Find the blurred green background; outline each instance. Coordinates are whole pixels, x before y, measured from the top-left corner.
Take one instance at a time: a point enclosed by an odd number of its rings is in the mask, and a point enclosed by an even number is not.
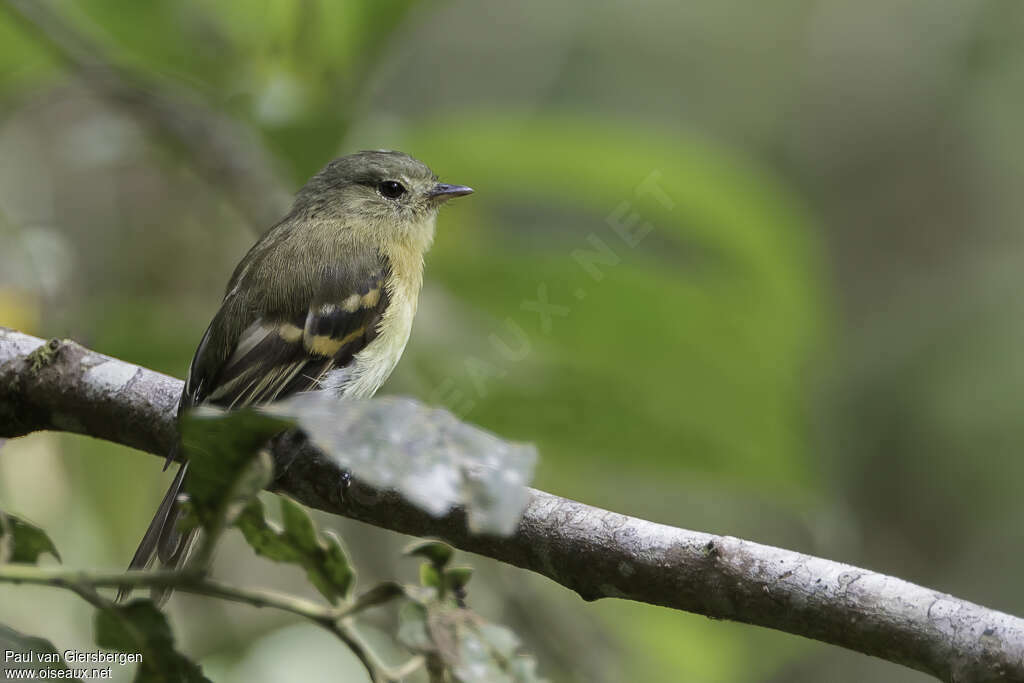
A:
[[[743,537],[888,572],[1010,613],[1024,614],[1024,463],[1019,446],[1024,440],[1024,241],[1019,227],[1024,198],[1024,5],[1004,0],[718,1],[521,2],[82,0],[60,2],[32,23],[0,10],[0,324],[41,336],[66,336],[118,357],[181,377],[235,263],[259,234],[285,211],[288,196],[331,157],[364,148],[400,148],[426,161],[444,180],[472,185],[478,193],[443,210],[412,342],[386,390],[441,404],[505,437],[536,442],[542,457],[535,485],[558,494],[668,524]],[[924,681],[916,672],[797,637],[627,602],[588,603],[542,578],[466,555],[479,572],[469,599],[478,612],[516,628],[553,681]],[[157,459],[85,438],[39,433],[0,447],[0,506],[45,526],[70,566],[121,567],[127,562],[168,480]],[[329,637],[280,615],[176,595],[169,608],[182,644],[216,681],[363,680],[359,666]],[[0,621],[68,647],[90,648],[90,608],[60,591],[0,586]],[[326,516],[347,541],[363,578],[413,577],[416,563],[396,558],[407,538]],[[263,562],[230,537],[215,570],[230,580],[305,591],[300,572]],[[541,296],[560,308],[547,320],[534,311]],[[639,240],[624,241],[613,226],[626,220]]]

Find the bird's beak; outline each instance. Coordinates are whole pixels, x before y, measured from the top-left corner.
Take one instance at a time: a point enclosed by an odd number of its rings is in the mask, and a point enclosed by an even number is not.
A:
[[[452,198],[468,195],[475,191],[471,188],[466,186],[438,183],[428,192],[428,196],[433,200],[440,203]]]

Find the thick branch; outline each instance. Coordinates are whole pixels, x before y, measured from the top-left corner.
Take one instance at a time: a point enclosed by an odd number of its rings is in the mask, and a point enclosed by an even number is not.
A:
[[[462,549],[540,573],[592,600],[604,597],[624,598],[777,629],[838,645],[915,668],[948,681],[1024,681],[1024,620],[894,578],[859,568],[734,538],[684,530],[618,514],[535,490],[515,534],[505,539],[470,534],[460,510],[436,519],[392,495],[357,484],[344,492],[338,466],[308,446],[281,442],[275,454],[281,473],[274,487],[313,507],[411,535],[439,537]],[[174,414],[181,381],[88,350],[72,342],[45,341],[0,328],[0,436],[18,436],[37,430],[62,430],[92,435],[161,455],[168,452],[175,438]]]

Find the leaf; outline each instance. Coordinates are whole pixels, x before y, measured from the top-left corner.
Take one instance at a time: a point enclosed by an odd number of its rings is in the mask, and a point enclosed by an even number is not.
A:
[[[135,679],[135,683],[211,683],[203,674],[199,666],[174,649],[174,637],[164,616],[150,600],[139,599],[129,603],[98,609],[95,618],[95,640],[100,647],[132,655],[141,655]]]
[[[477,628],[480,635],[490,646],[495,652],[503,657],[508,658],[512,657],[517,649],[520,645],[520,640],[512,631],[505,627],[498,625],[487,623],[482,623]]]
[[[296,564],[303,567],[310,582],[333,604],[346,597],[354,581],[354,572],[339,539],[332,532],[318,533],[309,515],[303,507],[286,497],[280,495],[283,529],[278,529],[265,518],[262,503],[257,499],[252,500],[236,522],[247,541],[257,554],[275,561]]]
[[[4,670],[30,670],[39,671],[44,669],[55,670],[53,669],[68,670],[67,666],[52,643],[44,638],[23,634],[5,625],[0,624],[0,656],[3,656]],[[75,678],[63,679],[81,683],[81,679]],[[29,653],[31,653],[31,661],[29,661]]]
[[[536,675],[536,662],[532,656],[516,653],[520,645],[519,639],[507,628],[485,622],[479,619],[458,619],[451,625],[457,642],[457,659],[449,663],[455,681],[462,683],[536,683],[544,680]]]
[[[510,660],[507,667],[508,672],[512,680],[516,683],[541,683],[546,680],[539,676],[536,670],[537,664],[535,657],[527,655],[517,655]]]
[[[465,506],[472,531],[508,535],[515,530],[529,496],[527,487],[537,458],[536,449],[530,445],[507,442],[479,428],[462,422],[446,410],[428,407],[410,399],[388,397],[369,400],[339,400],[329,389],[296,395],[263,409],[277,415],[295,419],[314,444],[357,479],[378,487],[397,490],[408,500],[435,516],[440,516],[457,506]]]
[[[405,549],[404,554],[410,556],[420,556],[426,558],[436,567],[440,569],[445,567],[453,556],[454,550],[450,545],[440,541],[425,540],[413,543]]]
[[[427,610],[425,606],[413,601],[408,601],[399,611],[399,625],[397,636],[399,642],[414,652],[429,652],[433,650],[433,644],[427,626]]]
[[[354,614],[390,601],[398,597],[404,596],[406,592],[402,585],[394,582],[383,582],[358,596],[349,609],[348,614]]]
[[[60,562],[61,558],[52,541],[43,530],[19,517],[0,511],[0,563],[24,563],[33,564],[37,563],[40,555],[48,552]]]
[[[456,592],[464,590],[471,578],[473,573],[473,567],[452,567],[444,570],[443,576],[444,580],[444,587],[446,591]]]
[[[454,553],[454,548],[447,544],[440,541],[426,540],[413,543],[403,553],[409,556],[418,556],[426,558],[428,562],[420,565],[420,581],[422,586],[432,588],[438,591],[438,597],[443,598],[450,592],[460,591],[468,583],[473,571],[471,567],[464,567],[446,568]]]
[[[478,629],[474,629],[464,622],[455,622],[451,627],[457,640],[457,656],[450,664],[454,679],[462,683],[478,682],[499,683],[511,682],[512,678],[506,670],[506,658],[485,639]]]
[[[457,606],[450,601],[433,599],[421,602],[410,599],[399,611],[398,641],[413,652],[438,659],[442,662],[454,681],[461,683],[538,683],[544,680],[537,676],[535,659],[519,652],[520,640],[513,632],[504,627],[489,623],[471,611]],[[422,565],[434,569],[431,564]]]
[[[420,582],[423,586],[437,589],[438,591],[442,590],[441,576],[436,566],[428,563],[422,563],[420,566]]]
[[[205,407],[187,412],[181,419],[182,444],[188,457],[190,469],[185,484],[193,510],[202,526],[209,532],[223,525],[230,525],[249,503],[272,479],[273,464],[269,454],[263,448],[269,439],[293,426],[292,422],[249,409],[238,411],[224,411]]]

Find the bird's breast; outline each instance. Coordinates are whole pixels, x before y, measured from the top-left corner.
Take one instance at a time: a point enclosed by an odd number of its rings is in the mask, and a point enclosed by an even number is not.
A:
[[[389,302],[381,317],[376,338],[354,356],[352,362],[345,368],[335,371],[325,384],[329,388],[335,388],[342,397],[367,398],[373,396],[389,377],[400,359],[408,342],[418,303],[418,298],[422,282],[422,265],[417,269],[402,268],[408,264],[396,263],[392,259],[391,272],[386,283]]]

